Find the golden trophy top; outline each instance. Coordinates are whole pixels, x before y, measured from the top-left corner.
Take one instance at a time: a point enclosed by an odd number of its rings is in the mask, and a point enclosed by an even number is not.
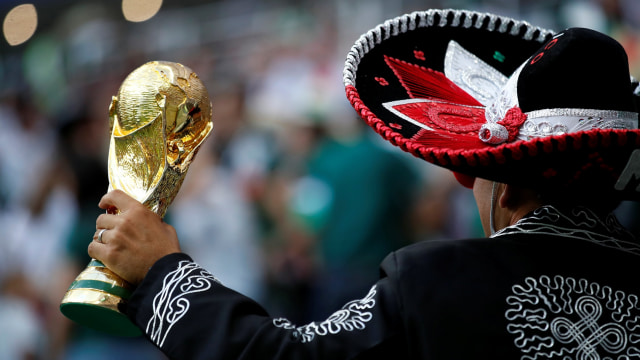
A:
[[[203,83],[191,69],[178,63],[159,61],[144,64],[129,74],[123,82],[116,96],[113,96],[109,111],[110,127],[111,131],[108,168],[110,188],[123,190],[161,216],[165,214],[167,207],[174,199],[183,181],[189,166],[202,143],[212,130],[212,108],[208,93]]]

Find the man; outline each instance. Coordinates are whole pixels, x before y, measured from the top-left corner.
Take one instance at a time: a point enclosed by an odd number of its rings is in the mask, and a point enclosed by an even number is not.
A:
[[[386,139],[421,158],[454,171],[461,184],[472,187],[487,238],[416,243],[391,254],[382,262],[380,279],[362,299],[351,301],[324,321],[298,326],[284,319],[272,319],[258,304],[220,284],[215,277],[183,255],[174,229],[121,191],[114,191],[102,197],[100,208],[118,208],[120,215],[102,214],[97,221],[96,240],[89,245],[89,254],[137,286],[126,311],[148,338],[170,357],[184,359],[360,359],[371,358],[464,359],[476,357],[497,359],[600,358],[628,358],[640,356],[640,285],[628,278],[639,271],[640,244],[609,214],[620,200],[633,197],[640,166],[633,161],[640,146],[637,110],[624,49],[611,38],[587,29],[569,29],[556,35],[525,23],[494,15],[452,10],[431,10],[393,18],[362,36],[349,54],[345,70],[346,95],[365,121]]]

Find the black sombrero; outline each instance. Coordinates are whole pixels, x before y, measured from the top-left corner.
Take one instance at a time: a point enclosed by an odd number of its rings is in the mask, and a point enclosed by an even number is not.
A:
[[[344,81],[348,99],[362,118],[385,139],[420,158],[453,171],[463,185],[470,186],[474,177],[561,191],[566,189],[617,194],[614,187],[632,194],[636,184],[618,182],[633,152],[640,147],[640,134],[634,89],[624,48],[611,38],[592,30],[576,28],[557,33],[502,16],[461,10],[430,10],[408,14],[389,20],[361,36],[348,55],[344,71]],[[640,180],[639,174],[625,178]]]

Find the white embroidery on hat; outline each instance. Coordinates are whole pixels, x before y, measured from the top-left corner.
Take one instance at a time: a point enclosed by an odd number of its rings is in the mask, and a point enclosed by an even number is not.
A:
[[[528,277],[524,279],[524,283],[512,286],[512,294],[505,299],[509,307],[504,314],[507,320],[507,331],[515,336],[514,343],[522,352],[521,360],[531,360],[557,358],[570,359],[627,359],[640,356],[640,309],[637,296],[583,279],[559,276],[551,277],[544,275],[538,278]]]
[[[444,61],[444,75],[482,104],[486,106],[492,103],[495,98],[508,81],[508,77],[504,75],[494,68],[464,48],[455,41],[451,40],[448,45]]]
[[[294,330],[294,336],[300,336],[301,342],[305,343],[314,340],[315,336],[321,336],[337,334],[342,331],[347,331],[362,330],[366,328],[366,323],[373,319],[373,314],[367,309],[372,309],[375,305],[376,286],[374,285],[365,298],[347,303],[342,309],[335,312],[322,322],[313,322],[303,326],[297,327],[285,318],[277,318],[273,320],[273,326],[281,328]]]
[[[488,104],[485,110],[485,116],[488,123],[496,123],[504,119],[508,110],[515,107],[519,107],[517,92],[517,86],[519,75],[524,65],[524,64],[517,68],[514,72],[491,104]]]
[[[153,300],[153,315],[147,324],[146,331],[150,338],[157,346],[162,347],[167,336],[171,329],[177,322],[183,318],[190,308],[190,302],[186,295],[205,291],[211,288],[214,282],[220,283],[221,282],[203,268],[191,261],[184,260],[179,262],[177,269],[167,274],[164,279],[162,289],[155,296]]]
[[[527,112],[527,119],[520,129],[518,139],[528,140],[534,137],[557,135],[595,129],[619,129],[628,130],[637,128],[638,113],[632,112],[607,110],[587,109],[561,108],[557,109],[546,109]]]

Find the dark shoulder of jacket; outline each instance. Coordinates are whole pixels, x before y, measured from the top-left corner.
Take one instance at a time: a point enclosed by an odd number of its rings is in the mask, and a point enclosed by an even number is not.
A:
[[[439,267],[444,264],[454,265],[456,257],[457,259],[461,252],[470,251],[474,248],[481,247],[491,243],[493,239],[487,238],[477,238],[473,239],[439,240],[422,241],[404,247],[387,255],[381,264],[381,271],[383,275],[389,275],[398,271],[412,271],[417,267],[421,267],[426,265]]]

